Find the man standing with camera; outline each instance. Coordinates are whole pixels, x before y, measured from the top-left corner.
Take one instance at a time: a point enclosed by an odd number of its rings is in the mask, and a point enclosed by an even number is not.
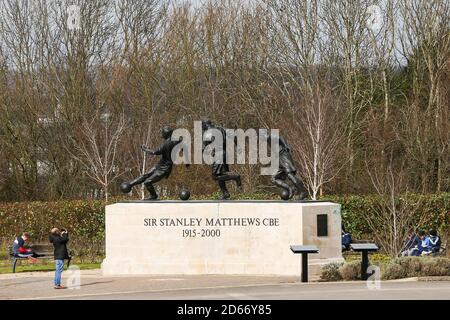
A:
[[[67,244],[69,240],[68,233],[65,229],[58,230],[58,228],[54,228],[51,230],[51,234],[49,238],[50,242],[53,244],[54,248],[55,271],[54,286],[55,289],[65,289],[65,287],[61,285],[61,276],[63,271],[64,265],[64,260],[69,259],[69,256],[67,248]]]

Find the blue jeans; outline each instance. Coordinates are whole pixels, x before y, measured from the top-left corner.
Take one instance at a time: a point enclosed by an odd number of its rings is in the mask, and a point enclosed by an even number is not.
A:
[[[54,282],[55,286],[61,285],[61,277],[64,267],[64,260],[55,260],[55,273]]]

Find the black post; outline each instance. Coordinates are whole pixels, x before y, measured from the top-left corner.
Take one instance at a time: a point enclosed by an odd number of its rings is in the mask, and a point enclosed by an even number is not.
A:
[[[368,257],[368,252],[367,250],[363,250],[362,253],[361,271],[361,279],[363,280],[367,280],[368,276],[367,275],[367,271],[369,262]]]
[[[302,267],[301,282],[308,282],[308,258],[307,260],[308,253],[304,252],[302,252]]]
[[[16,271],[16,267],[18,259],[14,257],[13,256],[12,267],[12,272],[15,273]]]

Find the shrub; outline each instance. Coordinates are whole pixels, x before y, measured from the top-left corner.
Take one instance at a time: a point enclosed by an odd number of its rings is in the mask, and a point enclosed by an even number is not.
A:
[[[341,212],[344,225],[347,231],[351,233],[355,239],[367,238],[371,238],[371,234],[375,232],[379,232],[379,230],[372,230],[369,226],[361,213],[364,212],[376,214],[374,210],[380,202],[381,198],[377,195],[338,195],[336,196],[326,196],[325,198],[338,203],[342,204]],[[420,207],[415,213],[416,216],[413,222],[418,229],[422,228],[426,230],[433,228],[437,230],[439,234],[446,235],[450,224],[450,216],[448,213],[450,206],[450,193],[424,194],[408,194],[409,201],[420,203]],[[428,219],[420,225],[419,217],[425,215]],[[404,201],[407,197],[400,197],[398,201]]]
[[[397,258],[392,261],[393,264],[397,264],[401,266],[405,271],[408,276],[408,277],[412,277],[419,276],[421,273],[422,266],[422,262],[424,258],[420,257],[400,257],[402,258]]]
[[[405,278],[414,277],[437,276],[450,276],[450,259],[442,257],[403,257],[394,259],[384,267],[384,271],[382,273],[382,279],[387,280]]]
[[[424,258],[423,263],[422,272],[422,276],[450,276],[450,259],[441,257],[436,257],[438,258]]]
[[[336,263],[330,263],[322,267],[321,270],[320,280],[325,281],[338,281],[342,280],[342,277],[339,271],[339,268],[344,264],[342,263],[338,263],[334,262]]]
[[[399,279],[407,277],[407,273],[405,269],[401,265],[393,263],[388,263],[385,267],[384,273],[383,271],[382,274],[382,278],[385,280]]]
[[[414,277],[443,276],[450,276],[450,259],[443,257],[400,257],[381,264],[381,278],[384,280],[390,280]],[[351,261],[344,264],[332,263],[324,266],[321,271],[320,281],[336,281],[343,280],[348,281],[361,279],[360,268],[361,268],[360,261]]]
[[[359,261],[351,261],[353,262],[346,263],[339,268],[339,273],[340,273],[343,280],[348,281],[361,279],[361,262]]]

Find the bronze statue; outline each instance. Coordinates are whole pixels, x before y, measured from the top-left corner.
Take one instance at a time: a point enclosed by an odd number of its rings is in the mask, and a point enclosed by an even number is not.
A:
[[[226,132],[224,128],[216,126],[211,121],[207,120],[202,122],[202,129],[203,133],[210,129],[218,129],[222,133],[222,137],[223,141],[221,150],[216,150],[218,149],[212,151],[212,157],[218,155],[218,160],[215,160],[212,166],[212,176],[213,180],[217,181],[219,187],[222,193],[219,199],[221,200],[225,200],[230,198],[230,194],[228,190],[226,185],[226,181],[234,180],[237,186],[240,187],[241,185],[241,179],[240,175],[236,174],[231,174],[229,171],[229,166],[226,160]],[[212,136],[207,134],[204,136],[203,151],[211,143],[213,142]]]
[[[272,176],[271,181],[273,184],[283,189],[281,195],[284,200],[292,198],[296,190],[298,194],[298,200],[305,200],[308,196],[308,192],[300,179],[296,175],[297,170],[294,164],[291,152],[291,148],[283,137],[278,136],[279,146],[279,168],[277,172]],[[267,139],[268,144],[270,145],[271,140],[274,136],[270,134],[265,134],[260,137]],[[295,189],[290,186],[286,181],[287,179],[291,181],[294,185]],[[286,191],[288,192],[286,195]]]
[[[121,188],[122,192],[126,193],[130,192],[132,187],[143,183],[148,191],[150,195],[146,200],[156,200],[158,196],[154,187],[154,184],[165,178],[167,179],[170,176],[173,164],[171,154],[174,147],[182,141],[181,139],[174,141],[170,139],[173,131],[170,127],[164,127],[161,132],[164,140],[163,144],[156,150],[151,150],[146,147],[148,146],[142,145],[141,147],[144,152],[151,155],[161,155],[160,161],[146,173],[139,177],[128,183],[126,182],[122,183]]]
[[[211,148],[211,155],[213,159],[211,167],[213,180],[216,181],[222,194],[219,199],[225,200],[230,198],[230,194],[227,188],[226,182],[231,180],[235,181],[236,185],[241,187],[241,177],[237,174],[230,173],[227,161],[227,143],[230,143],[225,129],[212,123],[210,120],[202,121],[203,145],[202,151],[204,152],[207,147],[214,142],[214,139],[221,139],[220,143]],[[182,142],[182,137],[178,140],[172,140],[171,136],[173,131],[170,127],[164,127],[161,132],[164,140],[163,144],[156,150],[152,150],[143,145],[141,147],[144,152],[151,155],[161,155],[160,161],[146,173],[130,182],[123,182],[120,187],[123,193],[129,193],[133,187],[143,183],[150,194],[147,200],[156,200],[158,196],[155,189],[154,184],[170,176],[173,164],[172,156],[172,152],[175,146]],[[308,192],[301,180],[296,175],[297,171],[292,156],[290,147],[284,138],[280,136],[265,132],[260,134],[260,139],[265,139],[270,146],[272,139],[278,139],[279,147],[278,155],[279,159],[278,170],[272,175],[271,182],[282,189],[281,194],[282,199],[287,200],[293,197],[297,191],[299,201],[308,198]],[[185,200],[189,200],[190,194],[185,187],[180,194],[180,199]],[[218,136],[215,136],[213,131],[208,132],[209,128],[218,130]],[[291,181],[294,187],[291,187],[288,181]],[[236,137],[232,143],[237,143]]]

